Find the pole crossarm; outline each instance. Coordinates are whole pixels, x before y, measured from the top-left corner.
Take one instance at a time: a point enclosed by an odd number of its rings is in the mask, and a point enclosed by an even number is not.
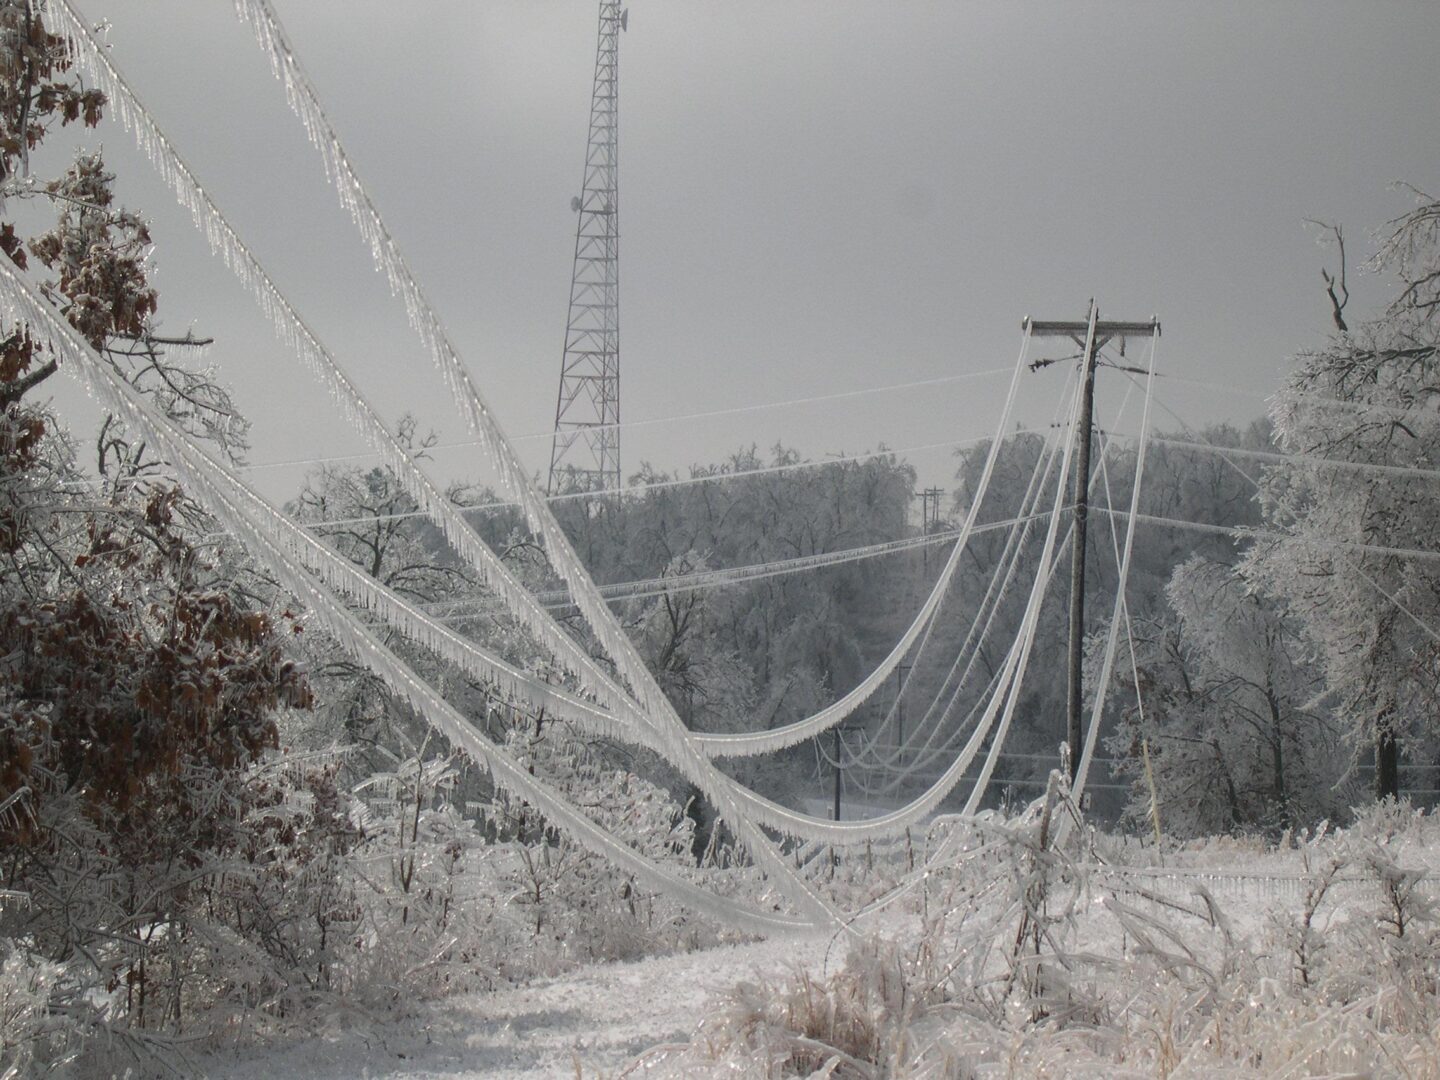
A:
[[[1059,320],[1032,320],[1027,317],[1022,320],[1022,329],[1029,328],[1032,338],[1061,336],[1081,339],[1078,343],[1082,344],[1090,324],[1088,320],[1067,321]],[[1161,333],[1161,325],[1156,316],[1147,321],[1121,321],[1099,320],[1094,324],[1097,337],[1107,337],[1152,336]]]
[[[1121,341],[1120,353],[1123,357],[1128,337],[1154,338],[1160,335],[1161,327],[1157,317],[1153,316],[1149,321],[1126,321],[1098,320],[1094,322],[1093,338],[1087,347],[1087,336],[1091,331],[1090,320],[1069,321],[1065,320],[1031,320],[1028,316],[1022,320],[1022,329],[1028,330],[1032,337],[1059,337],[1068,338],[1084,351],[1088,348],[1092,357],[1117,338]],[[1041,359],[1031,362],[1031,371],[1037,371],[1068,358]],[[1102,366],[1118,366],[1111,363]]]

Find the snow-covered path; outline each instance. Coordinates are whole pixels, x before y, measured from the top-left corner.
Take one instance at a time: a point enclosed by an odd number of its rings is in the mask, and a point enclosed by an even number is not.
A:
[[[412,1021],[381,1024],[265,1051],[248,1061],[207,1060],[208,1075],[216,1080],[286,1080],[299,1076],[321,1080],[468,1080],[473,1077],[526,1079],[612,1076],[638,1053],[657,1043],[688,1040],[714,994],[758,975],[773,979],[798,966],[815,972],[843,965],[847,946],[827,936],[800,936],[626,963],[595,964],[555,979],[494,993],[462,995],[419,1007]]]

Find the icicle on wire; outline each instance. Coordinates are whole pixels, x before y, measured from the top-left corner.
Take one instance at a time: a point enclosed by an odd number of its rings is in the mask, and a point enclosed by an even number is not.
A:
[[[447,541],[488,587],[496,591],[523,626],[555,656],[560,665],[580,679],[581,687],[618,712],[627,696],[578,644],[562,630],[486,544],[475,529],[432,482],[341,368],[337,360],[289,302],[206,192],[93,35],[85,21],[66,0],[47,0],[47,14],[59,17],[58,32],[63,34],[77,57],[107,97],[112,110],[206,238],[212,251],[253,295],[265,318],[272,323],[283,343],[326,385],[345,418],[375,447],[410,496],[439,527]]]
[[[644,707],[682,740],[687,733],[632,644],[601,598],[543,498],[535,488],[469,376],[441,322],[413,274],[345,152],[341,142],[268,0],[236,0],[237,15],[251,26],[276,75],[282,79],[288,100],[320,153],[325,171],[376,260],[385,270],[393,290],[401,294],[412,323],[464,410],[475,434],[486,441],[502,481],[519,500],[530,526],[543,537],[553,565],[569,586],[576,605]],[[898,664],[918,630],[913,630],[872,676],[834,706],[807,720],[749,741],[725,741],[725,753],[735,755],[784,748],[836,724],[866,700]],[[1006,415],[1017,391],[1020,363],[1016,365],[1007,402]],[[951,573],[964,543],[960,541],[946,569]],[[931,611],[938,600],[926,602]]]
[[[739,807],[742,802],[762,822],[783,830],[796,826],[795,814],[736,786],[712,767],[698,752],[621,629],[595,594],[593,584],[488,412],[438,322],[402,261],[386,261],[387,270],[402,272],[408,308],[418,329],[447,374],[456,380],[456,396],[469,405],[467,415],[476,434],[484,436],[495,455],[500,477],[518,497],[533,527],[545,537],[556,569],[571,587],[579,605],[620,668],[643,693],[646,682],[654,691],[647,700],[662,703],[660,731],[666,758],[699,785],[734,826],[758,863],[802,906],[828,915],[829,907],[791,873]],[[120,110],[173,187],[223,253],[232,258],[240,256],[243,269],[259,270],[258,265],[223,219],[140,103],[65,0],[57,2],[71,17],[70,35],[85,46],[81,51],[125,107]],[[267,277],[257,294],[272,315],[282,298]],[[413,462],[400,453],[396,466],[414,471]],[[285,304],[292,326],[305,327]],[[556,633],[565,646],[574,644],[556,627]],[[387,235],[385,251],[397,254]],[[364,201],[370,215],[375,216],[367,195]],[[360,202],[346,203],[358,214]],[[802,827],[815,828],[800,816]],[[648,697],[638,693],[643,707]]]
[[[1058,458],[1059,421],[1065,405],[1057,404],[1049,432],[1043,443],[1015,517],[1005,524],[1009,529],[1004,550],[964,638],[944,679],[911,736],[917,738],[925,731],[925,743],[917,756],[881,789],[886,793],[896,790],[919,764],[922,757],[926,766],[936,756],[930,752],[936,738],[944,726],[972,672],[998,612],[1000,599],[1007,593],[1017,571],[1025,537],[1029,535],[1030,525],[1042,515],[1036,512],[1045,480]],[[900,746],[883,758],[876,748],[896,721],[900,702],[914,676],[913,667],[887,713],[881,726],[856,755],[868,755],[872,760],[861,763],[862,768],[892,771],[907,749]],[[917,652],[916,664],[924,653],[934,626],[933,621]],[[934,725],[930,723],[953,682],[954,689]],[[1062,392],[1061,402],[1068,401],[1073,371]],[[859,786],[868,793],[876,793],[862,780]],[[955,677],[962,661],[967,661],[957,681]],[[977,533],[988,526],[976,526]],[[966,722],[979,710],[975,708]],[[954,744],[951,738],[945,749]]]
[[[29,324],[32,331],[111,408],[162,450],[220,521],[264,555],[265,563],[348,652],[382,677],[390,687],[454,743],[485,764],[500,785],[537,806],[553,824],[569,833],[580,845],[701,912],[747,930],[766,934],[805,928],[813,922],[751,909],[682,879],[627,846],[568,805],[560,795],[488,739],[368,631],[323,582],[315,580],[281,548],[271,543],[263,528],[231,499],[238,492],[249,501],[262,501],[220,463],[157,414],[141,394],[114,373],[10,266],[0,259],[0,303],[14,320]]]

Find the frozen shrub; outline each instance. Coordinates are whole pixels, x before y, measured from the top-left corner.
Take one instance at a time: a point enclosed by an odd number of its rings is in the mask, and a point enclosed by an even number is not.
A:
[[[0,940],[0,1017],[0,1077],[4,1080],[41,1075],[63,1065],[74,1056],[74,1031],[50,1010],[50,997],[62,981],[63,970],[60,966],[28,953],[16,945]]]

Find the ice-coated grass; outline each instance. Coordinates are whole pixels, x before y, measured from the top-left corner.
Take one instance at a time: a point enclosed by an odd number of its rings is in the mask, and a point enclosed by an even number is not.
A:
[[[1007,841],[933,870],[910,904],[914,916],[895,938],[863,937],[841,970],[820,978],[808,970],[722,992],[690,1041],[643,1053],[621,1071],[626,1076],[883,1077],[1440,1077],[1440,918],[1434,876],[1440,857],[1440,821],[1392,804],[1366,813],[1348,830],[1287,837],[1278,845],[1230,837],[1163,848],[1079,832],[1057,846],[1045,834],[1044,814],[1013,823]]]
[[[864,1077],[1440,1077],[1440,915],[1433,904],[1440,861],[1440,820],[1400,805],[1370,810],[1351,827],[1280,838],[1224,837],[1164,846],[1084,829],[1056,830],[1067,809],[1061,796],[1046,828],[1044,807],[961,834],[944,827],[912,849],[851,855],[831,872],[823,852],[813,860],[819,879],[842,906],[854,907],[887,894],[886,884],[912,883],[891,905],[855,923],[855,935],[803,935],[620,963],[591,964],[550,979],[427,1002],[317,1037],[207,1060],[210,1075],[239,1079],[290,1075],[471,1078]],[[948,840],[954,855],[925,864]]]

